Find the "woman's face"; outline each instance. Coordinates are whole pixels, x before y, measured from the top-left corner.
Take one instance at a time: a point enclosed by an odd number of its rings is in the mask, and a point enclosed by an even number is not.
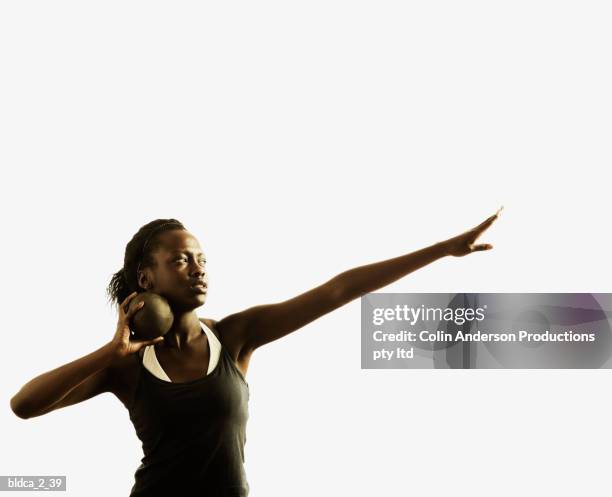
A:
[[[140,283],[145,288],[147,282],[149,290],[166,298],[173,309],[189,311],[201,306],[206,300],[208,281],[205,267],[206,259],[196,238],[185,230],[169,230],[158,235],[159,247],[151,254],[156,263],[155,268],[144,268],[145,279]]]

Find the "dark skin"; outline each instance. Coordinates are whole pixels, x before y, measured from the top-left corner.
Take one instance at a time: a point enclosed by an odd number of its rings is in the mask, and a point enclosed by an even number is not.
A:
[[[217,335],[242,372],[246,376],[251,355],[255,349],[297,330],[310,322],[360,296],[389,284],[403,275],[413,271],[444,255],[463,256],[476,251],[489,250],[493,247],[488,244],[475,244],[476,239],[497,219],[501,210],[475,228],[434,248],[429,247],[415,253],[389,260],[353,269],[335,277],[324,284],[285,302],[254,307],[227,317],[218,322],[210,319],[202,319]],[[156,352],[163,369],[173,381],[188,381],[200,377],[207,369],[209,358],[209,349],[206,336],[201,332],[200,321],[194,310],[205,302],[205,295],[186,291],[189,283],[200,278],[206,279],[205,264],[200,264],[205,258],[197,239],[185,230],[174,230],[161,234],[162,247],[154,254],[157,263],[154,269],[145,269],[139,279],[141,287],[164,296],[170,301],[175,317],[175,324],[165,336],[162,344],[156,345]]]
[[[12,410],[22,418],[32,417],[85,400],[105,391],[111,391],[127,406],[133,397],[141,361],[140,356],[145,346],[154,343],[157,357],[163,369],[173,382],[185,382],[200,378],[207,371],[210,358],[207,336],[202,333],[200,322],[204,322],[215,334],[246,378],[250,357],[257,348],[285,336],[356,298],[377,290],[424,266],[446,256],[462,257],[471,253],[493,249],[492,245],[475,241],[499,218],[500,210],[475,227],[457,236],[402,256],[354,268],[337,275],[321,285],[283,302],[252,307],[230,315],[218,321],[198,317],[195,310],[206,302],[206,294],[191,287],[194,282],[200,280],[207,284],[204,255],[196,238],[186,230],[172,230],[159,234],[160,246],[153,253],[155,265],[141,270],[137,278],[141,288],[160,294],[169,301],[175,317],[171,331],[156,341],[139,341],[131,339],[128,323],[136,308],[128,309],[135,292],[120,304],[117,331],[110,342],[91,354],[39,376],[27,383],[11,401]]]
[[[138,274],[138,281],[141,288],[164,296],[170,304],[174,317],[173,325],[156,346],[156,355],[163,369],[173,382],[183,382],[195,379],[202,375],[202,371],[207,371],[210,355],[207,336],[201,331],[201,321],[216,332],[214,320],[198,318],[195,310],[206,302],[206,294],[192,287],[194,283],[202,282],[207,290],[206,259],[197,239],[186,230],[172,230],[159,234],[160,247],[152,254],[156,264],[150,268],[145,268]],[[222,342],[236,362],[238,355],[236,344],[226,339]]]

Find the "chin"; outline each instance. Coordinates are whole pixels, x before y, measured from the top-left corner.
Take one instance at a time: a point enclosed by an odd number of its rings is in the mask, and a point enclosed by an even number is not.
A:
[[[198,307],[203,306],[207,299],[207,294],[198,294],[194,300],[196,301]]]
[[[173,312],[188,312],[196,309],[200,307],[205,303],[206,299],[206,295],[198,295],[194,298],[188,299],[189,300],[175,301],[171,306]]]

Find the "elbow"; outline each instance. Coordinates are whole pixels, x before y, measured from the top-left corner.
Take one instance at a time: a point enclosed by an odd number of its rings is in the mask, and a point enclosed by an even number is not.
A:
[[[335,283],[331,289],[331,297],[333,302],[339,304],[343,303],[347,297],[347,292],[343,285],[339,284],[340,283]]]
[[[332,300],[335,304],[338,307],[347,303],[353,300],[358,297],[364,296],[366,292],[362,292],[350,287],[347,283],[342,277],[342,274],[332,282],[331,291],[331,296]]]

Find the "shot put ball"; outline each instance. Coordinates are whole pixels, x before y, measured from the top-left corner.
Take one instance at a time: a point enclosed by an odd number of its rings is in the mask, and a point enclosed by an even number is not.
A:
[[[129,327],[133,331],[136,338],[144,340],[151,340],[164,335],[169,331],[173,323],[174,317],[169,304],[165,298],[158,294],[150,292],[143,292],[135,296],[130,303],[130,309],[144,300],[144,306],[134,314],[130,322]]]

